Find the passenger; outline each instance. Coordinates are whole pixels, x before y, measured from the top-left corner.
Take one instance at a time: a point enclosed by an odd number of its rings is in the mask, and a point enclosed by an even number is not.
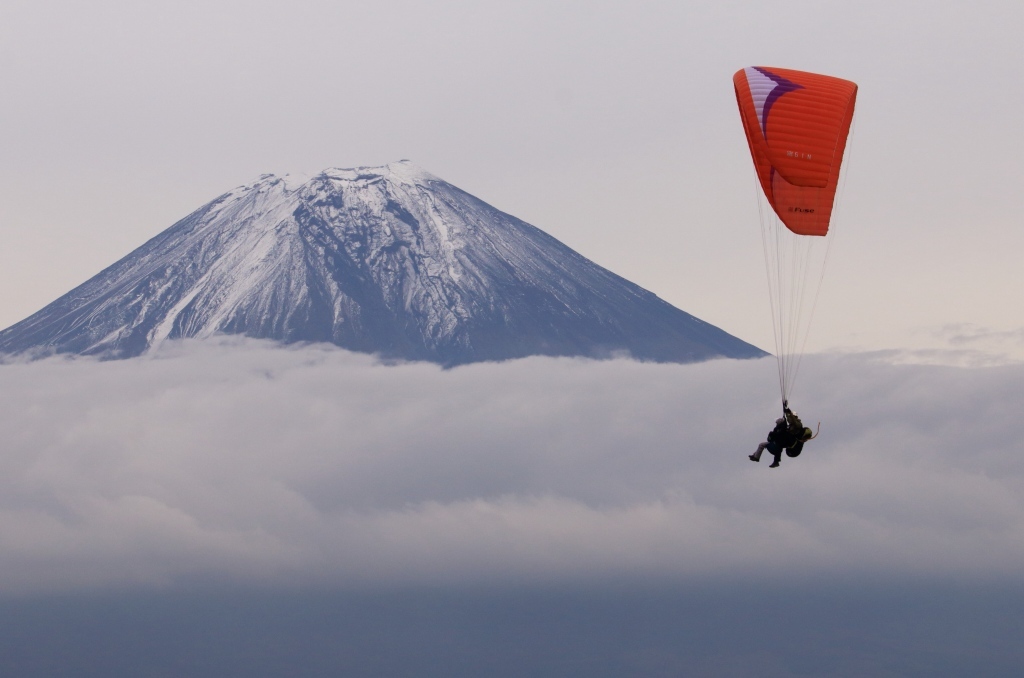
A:
[[[775,458],[768,468],[775,468],[779,466],[783,449],[794,442],[791,438],[789,431],[789,425],[785,418],[778,418],[774,429],[768,433],[766,442],[760,443],[754,454],[749,455],[749,459],[758,463],[763,452],[766,448]]]

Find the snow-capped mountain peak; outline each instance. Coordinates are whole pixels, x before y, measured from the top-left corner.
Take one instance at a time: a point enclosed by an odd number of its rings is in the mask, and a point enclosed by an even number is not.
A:
[[[405,160],[383,166],[325,170],[311,177],[266,174],[215,199],[63,297],[0,334],[0,351],[68,352],[119,357],[136,356],[171,339],[232,333],[284,341],[322,341],[388,356],[452,364],[519,357],[534,354],[603,356],[627,352],[640,359],[688,361],[720,356],[753,357],[763,352],[685,313],[588,260],[540,230],[494,208]]]

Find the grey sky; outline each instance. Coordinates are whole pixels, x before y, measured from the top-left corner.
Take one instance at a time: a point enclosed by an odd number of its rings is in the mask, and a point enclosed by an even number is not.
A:
[[[745,459],[767,432],[776,397],[773,360],[716,362],[687,366],[540,358],[443,370],[428,364],[378,366],[371,358],[331,348],[285,349],[248,341],[179,344],[157,357],[118,362],[52,360],[4,367],[0,423],[6,446],[0,464],[0,594],[182,584],[197,580],[280,586],[327,584],[332,586],[582,584],[618,580],[687,584],[717,578],[936,578],[966,582],[1012,580],[1024,565],[1024,425],[1006,409],[1023,399],[1021,367],[969,368],[891,364],[870,356],[811,359],[804,367],[803,414],[809,424],[823,419],[822,434],[801,457],[772,470]]]
[[[0,7],[0,149],[0,326],[25,317],[210,199],[263,173],[315,172],[329,166],[376,165],[406,157],[479,197],[549,232],[584,254],[683,308],[753,343],[772,349],[751,170],[729,80],[739,67],[758,63],[824,72],[855,80],[862,87],[834,254],[811,336],[810,349],[941,349],[956,326],[979,343],[1022,357],[1021,271],[1024,134],[1018,121],[1024,100],[1017,70],[1024,54],[1017,27],[1024,24],[1024,8],[1017,2],[526,2],[512,3],[450,2],[32,2],[9,0]]]

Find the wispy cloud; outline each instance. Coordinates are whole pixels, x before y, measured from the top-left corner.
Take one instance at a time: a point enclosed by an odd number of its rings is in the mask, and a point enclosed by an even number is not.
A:
[[[1024,328],[1018,328],[1007,330],[998,330],[967,323],[957,323],[944,326],[936,331],[937,336],[947,341],[953,345],[965,345],[989,342],[1006,342],[1019,345],[1024,343]]]
[[[822,434],[801,457],[772,470],[746,459],[778,414],[772,361],[722,361],[686,366],[538,358],[443,371],[430,364],[380,365],[369,357],[324,347],[278,348],[256,341],[176,344],[153,358],[113,362],[55,359],[0,367],[0,423],[5,434],[0,466],[0,592],[43,591],[103,587],[172,585],[198,579],[283,585],[311,583],[351,586],[475,581],[485,583],[662,577],[671,580],[765,571],[779,576],[879,572],[976,578],[1008,575],[1024,567],[1024,422],[1017,411],[1024,398],[1024,367],[966,368],[891,364],[874,356],[811,357],[805,361],[795,405],[807,423],[822,420]]]
[[[947,365],[969,367],[987,367],[1024,363],[1024,328],[995,329],[969,323],[954,323],[933,327],[917,328],[914,332],[916,349],[876,351],[875,355],[893,363]]]

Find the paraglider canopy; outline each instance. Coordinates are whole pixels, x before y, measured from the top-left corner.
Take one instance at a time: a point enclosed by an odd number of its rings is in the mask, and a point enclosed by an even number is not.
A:
[[[824,236],[828,230],[847,138],[852,120],[857,90],[856,83],[834,77],[781,68],[750,67],[739,70],[732,78],[746,136],[761,187],[771,206],[785,226],[795,234]]]
[[[824,274],[835,229],[833,211],[858,88],[853,82],[829,76],[775,67],[747,67],[736,72],[732,79],[744,131],[756,171],[759,212],[782,400],[786,401],[795,382]],[[760,193],[766,197],[771,210],[762,209]]]

